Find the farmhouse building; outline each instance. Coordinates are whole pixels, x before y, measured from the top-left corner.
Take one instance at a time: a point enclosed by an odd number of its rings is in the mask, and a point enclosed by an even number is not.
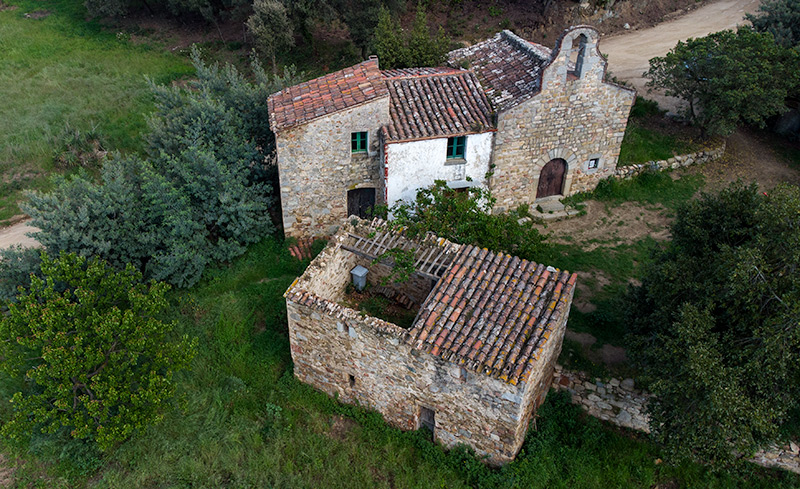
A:
[[[290,236],[331,235],[347,215],[362,215],[370,206],[414,199],[417,190],[444,179],[454,189],[475,185],[491,188],[500,211],[593,189],[600,179],[613,175],[635,91],[605,81],[606,62],[598,50],[599,33],[589,26],[567,28],[552,49],[524,40],[507,30],[473,46],[449,52],[449,67],[380,70],[377,58],[280,91],[269,98],[270,124],[276,136],[284,230]]]
[[[577,275],[511,256],[468,245],[459,245],[431,235],[418,241],[387,229],[380,219],[369,222],[353,218],[345,224],[286,293],[290,343],[296,378],[346,402],[364,405],[379,411],[387,422],[406,431],[427,426],[437,441],[448,447],[466,443],[495,465],[513,460],[521,446],[532,416],[547,393],[562,344]],[[367,293],[379,294],[411,309],[414,320],[407,329],[359,310],[352,302],[351,272],[361,278],[366,271]],[[387,250],[400,248],[414,255],[415,266],[411,279],[401,283],[384,281],[394,269],[380,259]]]

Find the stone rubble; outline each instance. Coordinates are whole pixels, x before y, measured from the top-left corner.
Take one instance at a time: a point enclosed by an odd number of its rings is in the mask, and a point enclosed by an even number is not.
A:
[[[579,405],[592,416],[619,426],[649,433],[648,417],[645,413],[645,406],[652,394],[636,389],[633,379],[628,378],[621,380],[613,378],[607,381],[596,378],[592,379],[584,373],[566,370],[560,365],[556,365],[552,386],[556,390],[565,390],[571,393],[573,404]],[[794,441],[786,445],[776,445],[767,450],[762,450],[756,453],[751,461],[759,465],[770,468],[779,468],[800,474],[800,448]]]

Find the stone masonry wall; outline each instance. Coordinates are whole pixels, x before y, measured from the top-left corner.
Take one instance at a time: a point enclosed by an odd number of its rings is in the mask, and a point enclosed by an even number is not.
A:
[[[722,157],[725,152],[726,146],[725,139],[720,142],[711,143],[701,150],[690,154],[675,156],[666,160],[651,161],[641,164],[617,167],[615,173],[616,178],[626,179],[631,178],[643,172],[650,170],[660,171],[662,170],[675,169],[692,165],[708,163]]]
[[[383,179],[381,173],[379,128],[390,122],[388,96],[319,118],[276,134],[281,200],[285,235],[296,237],[313,237],[333,234],[347,216],[347,191],[357,188],[376,188],[376,203],[381,204],[384,199]],[[369,153],[351,153],[351,133],[368,131]]]
[[[652,395],[641,390],[637,390],[632,379],[621,380],[613,378],[606,381],[596,378],[592,379],[584,373],[565,370],[560,365],[556,365],[552,385],[555,390],[567,390],[571,395],[572,403],[581,406],[590,415],[619,426],[649,433],[649,420],[645,411],[646,405]],[[794,441],[787,444],[774,445],[768,449],[757,452],[750,461],[765,467],[777,468],[800,473],[800,448]]]
[[[402,340],[406,330],[385,321],[371,317],[337,303],[349,278],[349,270],[361,259],[339,247],[339,238],[335,237],[290,290],[303,292],[301,303],[286,298],[291,349],[296,378],[346,402],[365,405],[382,413],[386,421],[402,429],[410,430],[419,428],[421,407],[435,410],[435,439],[448,448],[462,443],[473,447],[479,455],[487,455],[489,463],[500,464],[512,460],[522,445],[531,414],[548,390],[555,360],[559,354],[565,326],[562,322],[545,334],[549,339],[536,362],[542,367],[531,373],[528,381],[515,386],[496,378],[467,370],[430,354],[413,349]]]
[[[560,49],[552,63],[544,69],[541,92],[525,102],[499,113],[493,160],[495,172],[490,185],[497,200],[498,210],[504,211],[522,204],[531,204],[535,201],[540,172],[543,166],[554,158],[562,158],[567,161],[567,170],[563,190],[565,196],[582,191],[592,190],[601,179],[614,175],[617,161],[628,118],[635,96],[635,91],[603,82],[606,63],[597,50],[598,34],[592,29],[577,28],[569,31],[560,44]],[[584,33],[588,38],[581,77],[576,79],[567,73],[573,38]],[[600,158],[598,169],[588,170],[589,158]]]

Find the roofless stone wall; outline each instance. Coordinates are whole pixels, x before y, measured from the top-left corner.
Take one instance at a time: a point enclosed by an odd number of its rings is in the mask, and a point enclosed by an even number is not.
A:
[[[320,117],[277,133],[276,137],[284,231],[286,236],[307,237],[333,234],[348,214],[347,203],[347,191],[357,188],[376,188],[376,204],[382,204],[384,193],[381,171],[379,132],[380,127],[389,123],[388,95],[363,104]],[[368,131],[369,153],[351,153],[351,133]]]
[[[292,357],[296,378],[348,403],[357,403],[379,411],[387,422],[403,430],[419,429],[426,410],[435,413],[434,439],[448,448],[465,443],[493,464],[502,464],[513,459],[523,443],[531,416],[549,389],[556,359],[560,351],[567,314],[563,316],[546,341],[527,380],[514,385],[494,377],[462,368],[458,365],[414,348],[403,340],[407,331],[395,325],[344,306],[339,303],[349,279],[349,270],[358,263],[371,268],[372,264],[341,248],[346,229],[336,236],[287,292],[287,309]],[[377,265],[377,277],[386,273]]]
[[[530,99],[499,113],[493,161],[496,167],[490,186],[497,201],[498,210],[504,211],[522,204],[533,204],[536,200],[540,174],[545,164],[556,158],[564,159],[568,165],[561,195],[567,196],[582,191],[592,190],[601,179],[614,175],[621,144],[635,95],[633,90],[604,82],[606,63],[597,49],[599,35],[592,28],[573,28],[564,35],[553,52],[554,60],[543,70],[541,91]],[[579,75],[572,72],[574,65],[569,59],[579,47],[579,35],[586,35],[582,66]],[[589,168],[589,159],[599,159],[597,168]]]

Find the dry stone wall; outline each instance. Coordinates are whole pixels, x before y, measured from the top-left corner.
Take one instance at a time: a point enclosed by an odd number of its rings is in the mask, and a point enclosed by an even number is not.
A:
[[[382,204],[384,195],[380,156],[382,148],[379,139],[379,128],[390,122],[387,96],[301,124],[276,135],[282,212],[285,235],[296,237],[326,236],[333,234],[347,216],[347,191],[358,188],[376,188],[376,204]],[[365,153],[351,153],[351,133],[367,131],[369,151]]]
[[[689,154],[676,156],[665,160],[651,161],[641,164],[617,167],[615,173],[615,177],[623,179],[628,179],[644,172],[652,170],[659,171],[673,169],[711,162],[723,156],[726,148],[726,142],[722,140],[713,143],[699,151]]]
[[[560,365],[556,365],[552,386],[555,390],[565,390],[571,394],[572,403],[581,406],[590,415],[619,426],[649,433],[649,420],[645,411],[646,405],[652,394],[636,389],[633,379],[625,379],[621,380],[613,378],[607,381],[590,377],[584,373],[565,370]],[[794,441],[784,445],[776,445],[768,449],[757,452],[751,461],[764,467],[779,468],[800,474],[800,448]]]

